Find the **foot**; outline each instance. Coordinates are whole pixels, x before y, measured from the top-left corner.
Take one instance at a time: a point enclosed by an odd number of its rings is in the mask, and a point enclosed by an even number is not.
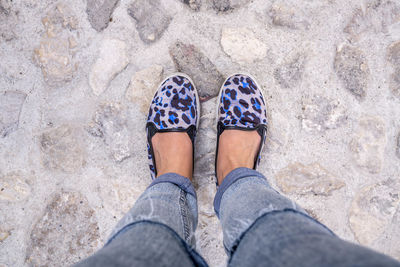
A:
[[[233,170],[237,168],[242,167],[253,168],[261,141],[261,137],[256,131],[230,130],[225,130],[220,136],[219,141],[217,163],[217,174],[218,184],[220,185],[225,177]]]
[[[226,175],[236,168],[245,167],[255,169],[259,163],[261,149],[265,139],[267,124],[266,108],[264,98],[261,90],[254,79],[247,75],[237,74],[229,77],[223,85],[220,91],[220,97],[218,105],[217,129],[218,133],[218,145],[216,159],[216,175],[219,186]]]
[[[184,74],[176,74],[165,79],[159,87],[153,98],[150,107],[146,126],[149,166],[152,179],[166,173],[176,173],[185,177],[192,178],[193,162],[193,145],[198,127],[200,110],[199,101],[196,89],[192,81]]]
[[[157,133],[153,136],[152,141],[153,148],[157,170],[157,177],[163,174],[168,173],[176,173],[180,175],[188,178],[192,181],[193,165],[193,150],[192,143],[187,133],[183,132],[168,132],[164,133]]]

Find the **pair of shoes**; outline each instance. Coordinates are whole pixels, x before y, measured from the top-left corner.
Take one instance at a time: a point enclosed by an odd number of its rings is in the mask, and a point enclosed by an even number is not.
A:
[[[186,74],[178,73],[168,77],[162,82],[154,96],[150,106],[146,127],[148,156],[152,179],[156,178],[157,172],[151,139],[157,132],[186,132],[189,136],[192,142],[193,150],[193,161],[194,159],[194,142],[199,125],[200,115],[200,106],[198,94],[193,82]],[[260,161],[262,148],[265,142],[267,127],[267,121],[265,101],[260,88],[253,77],[243,74],[234,74],[226,79],[220,90],[217,107],[217,148],[215,160],[215,167],[217,162],[219,138],[223,131],[231,129],[250,131],[256,130],[261,137],[261,142],[254,163],[253,169],[256,169]]]

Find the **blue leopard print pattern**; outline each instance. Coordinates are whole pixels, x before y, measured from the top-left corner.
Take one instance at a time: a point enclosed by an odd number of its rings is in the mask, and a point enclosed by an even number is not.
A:
[[[197,126],[198,115],[198,101],[196,91],[196,89],[189,79],[183,76],[178,75],[167,78],[161,85],[154,96],[149,109],[147,123],[152,122],[158,130],[162,130],[177,129],[184,130],[193,125]],[[152,179],[155,179],[156,175],[156,171],[154,167],[150,144],[147,144],[149,166]]]
[[[267,117],[265,103],[263,96],[255,81],[247,75],[237,74],[228,78],[223,86],[220,99],[218,120],[222,122],[226,126],[236,126],[246,128],[254,128],[261,124],[267,125]]]
[[[218,122],[220,122],[226,127],[233,127],[253,129],[263,124],[267,129],[267,117],[265,101],[260,88],[259,88],[254,80],[249,76],[241,74],[237,74],[229,77],[225,82],[221,89],[218,113]],[[261,153],[259,153],[256,163],[256,167],[259,163],[261,158]],[[261,147],[265,143],[266,137],[266,133],[262,138]]]

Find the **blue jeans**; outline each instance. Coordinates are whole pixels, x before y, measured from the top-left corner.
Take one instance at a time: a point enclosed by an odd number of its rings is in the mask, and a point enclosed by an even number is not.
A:
[[[222,225],[224,246],[229,258],[228,266],[400,266],[400,263],[389,257],[366,248],[340,239],[326,227],[311,217],[300,207],[270,187],[265,177],[257,171],[246,168],[238,168],[229,173],[220,186],[214,200],[214,207]],[[197,223],[197,200],[193,186],[188,179],[173,173],[167,173],[154,180],[137,201],[134,206],[117,225],[104,247],[90,257],[80,262],[75,266],[207,266],[206,262],[194,249],[194,233]]]

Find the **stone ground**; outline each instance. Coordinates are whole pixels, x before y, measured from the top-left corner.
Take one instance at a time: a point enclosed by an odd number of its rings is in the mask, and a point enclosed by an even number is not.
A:
[[[268,100],[269,133],[260,168],[273,186],[299,203],[313,216],[329,227],[344,239],[359,243],[400,259],[400,3],[396,0],[319,0],[151,0],[66,1],[0,0],[0,266],[57,266],[71,264],[89,255],[102,246],[114,225],[132,205],[150,182],[147,160],[144,128],[148,104],[154,91],[163,77],[177,71],[186,72],[192,76],[200,92],[202,103],[201,127],[196,144],[195,184],[199,200],[199,222],[196,234],[197,248],[212,266],[225,266],[226,258],[222,245],[221,229],[213,210],[212,202],[216,189],[213,174],[215,146],[215,97],[224,77],[238,71],[250,73],[257,78]]]

